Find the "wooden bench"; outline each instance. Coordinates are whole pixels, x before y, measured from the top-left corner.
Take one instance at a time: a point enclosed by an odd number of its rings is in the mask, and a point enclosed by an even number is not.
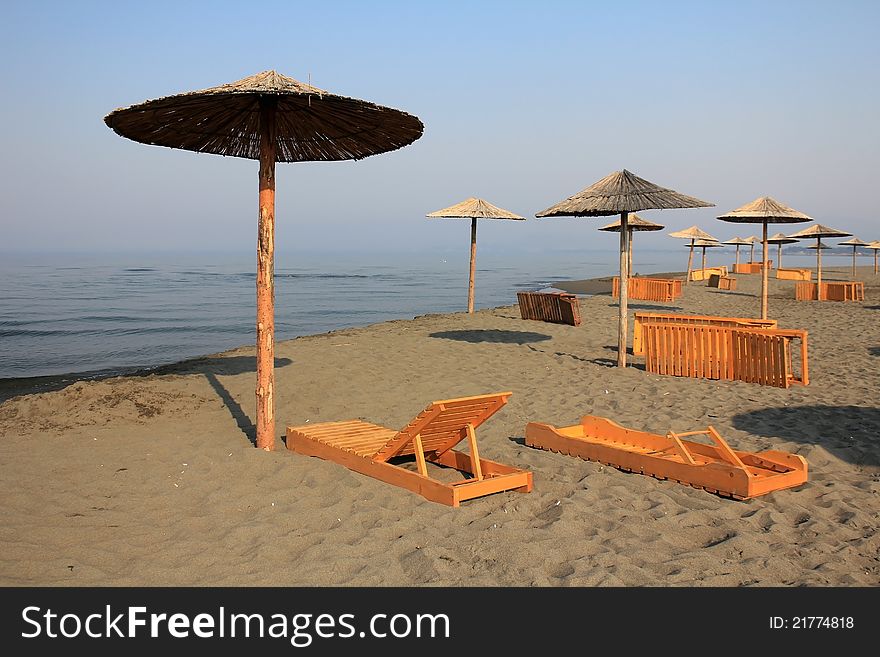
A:
[[[835,301],[864,301],[864,282],[856,281],[835,281],[831,282],[822,282],[821,286],[822,300]],[[812,300],[817,300],[817,284],[812,282],[798,282],[795,289],[795,297],[797,301]]]
[[[725,380],[735,380],[777,387],[787,388],[794,384],[808,385],[807,332],[802,330],[786,330],[656,322],[647,321],[642,324],[646,371],[653,374]],[[795,374],[795,355],[792,351],[792,342],[800,339],[800,377]]]
[[[682,281],[678,279],[667,279],[644,277],[630,277],[628,285],[628,298],[636,300],[642,300],[666,302],[671,302],[682,295]],[[620,279],[616,275],[613,279],[612,298],[619,298]]]
[[[739,274],[754,274],[761,273],[762,268],[761,263],[741,263],[734,265],[734,273]]]
[[[734,278],[717,274],[711,274],[707,282],[707,286],[714,287],[724,290],[736,290],[737,280]]]
[[[782,280],[811,281],[812,270],[808,269],[792,268],[780,268],[776,270],[776,278]]]
[[[778,327],[777,320],[768,319],[712,316],[636,312],[634,316],[633,331],[633,355],[644,355],[644,346],[642,330],[642,326],[645,322],[662,323],[673,323],[687,325],[709,325],[727,327],[776,329]]]
[[[578,326],[580,322],[578,301],[576,295],[567,293],[533,292],[517,292],[517,299],[522,319],[534,320]]]
[[[696,269],[691,271],[691,280],[695,281],[708,280],[712,275],[727,276],[729,272],[727,266],[719,266],[717,267],[708,267],[704,269]]]

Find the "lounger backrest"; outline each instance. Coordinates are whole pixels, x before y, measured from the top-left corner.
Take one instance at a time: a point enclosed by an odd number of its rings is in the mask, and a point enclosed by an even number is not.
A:
[[[466,428],[469,423],[476,428],[506,404],[511,391],[492,394],[433,402],[392,438],[378,451],[373,460],[384,462],[393,457],[414,454],[413,441],[416,435],[420,435],[424,453],[434,452],[439,455],[447,451],[467,437]]]

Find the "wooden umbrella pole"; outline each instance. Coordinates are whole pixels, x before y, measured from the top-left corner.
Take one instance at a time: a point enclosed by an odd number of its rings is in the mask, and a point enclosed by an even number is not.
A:
[[[778,245],[777,262],[777,270],[782,267],[782,247],[783,245],[781,241]]]
[[[261,101],[261,132],[259,182],[259,206],[256,285],[257,291],[256,360],[257,381],[256,386],[256,446],[267,451],[274,450],[275,434],[274,383],[274,238],[275,190],[276,132],[275,114],[278,100],[264,97]]]
[[[762,224],[763,228],[762,237],[762,281],[761,304],[761,319],[768,319],[768,272],[769,268],[768,257],[768,222],[763,220]]]
[[[856,256],[857,246],[855,245],[853,246],[852,267],[852,275],[854,281],[856,277]]]
[[[753,241],[750,245],[750,263],[754,263],[754,243]]]
[[[626,367],[626,359],[628,323],[628,291],[629,265],[628,254],[629,247],[628,212],[622,212],[620,226],[620,265],[619,316],[618,339],[618,367]]]
[[[633,231],[631,228],[629,231],[629,236],[628,240],[629,250],[628,271],[630,276],[633,270]]]
[[[735,259],[735,266],[739,266],[739,250],[740,246],[738,243],[735,248],[736,248]]]
[[[874,248],[874,272],[873,270],[874,275],[878,275],[878,250]]]
[[[688,261],[686,279],[686,284],[689,284],[691,278],[692,264],[694,244],[694,239],[692,238],[689,250],[689,254]]]
[[[822,301],[821,285],[822,281],[821,260],[821,238],[817,238],[817,301]]]
[[[477,230],[477,218],[473,216],[471,226],[470,262],[469,276],[468,299],[468,313],[471,314],[474,312],[474,299],[475,277],[476,244]]]
[[[702,247],[702,258],[701,262],[702,268],[704,271],[706,268],[706,246]],[[705,270],[704,272],[704,277],[705,275]]]

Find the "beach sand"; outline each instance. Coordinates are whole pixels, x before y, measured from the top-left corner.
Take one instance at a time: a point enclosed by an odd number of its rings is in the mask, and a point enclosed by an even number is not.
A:
[[[811,385],[781,389],[750,384],[648,375],[637,357],[627,369],[616,368],[617,307],[606,293],[581,299],[581,327],[521,320],[516,306],[466,313],[425,316],[290,340],[277,344],[276,384],[278,435],[290,424],[359,418],[398,429],[433,400],[511,390],[510,402],[478,430],[482,456],[534,471],[535,490],[528,494],[509,492],[470,501],[455,510],[328,462],[287,452],[280,438],[273,454],[253,448],[254,388],[253,347],[169,366],[151,374],[75,382],[55,379],[7,382],[0,390],[0,498],[2,502],[0,585],[454,585],[578,585],[877,585],[880,580],[880,373],[880,279],[861,267],[859,278],[867,282],[865,303],[795,302],[792,282],[771,280],[770,314],[782,328],[808,329]],[[685,486],[523,446],[524,427],[529,420],[571,425],[586,413],[604,415],[626,426],[657,432],[694,430],[711,424],[738,450],[782,449],[805,456],[810,468],[808,484],[748,501],[734,501]],[[759,311],[760,276],[739,275],[738,290],[727,292],[691,283],[676,303],[631,302],[630,309],[754,317]],[[607,289],[606,283],[557,284],[576,291]],[[828,275],[846,279],[843,268]]]

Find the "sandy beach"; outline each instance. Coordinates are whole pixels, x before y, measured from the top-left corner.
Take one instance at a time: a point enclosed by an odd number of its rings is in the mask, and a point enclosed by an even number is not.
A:
[[[163,368],[150,374],[83,381],[56,379],[8,381],[0,388],[0,495],[2,502],[0,585],[195,585],[383,585],[524,586],[877,585],[880,581],[880,370],[880,279],[864,266],[857,277],[867,282],[865,303],[795,302],[792,282],[770,280],[770,315],[781,327],[809,330],[810,386],[782,389],[749,384],[648,375],[637,356],[627,369],[616,368],[617,306],[609,296],[610,278],[557,286],[594,295],[580,299],[581,327],[521,320],[516,306],[395,321],[284,341],[276,349],[277,449],[270,454],[254,448],[254,349],[247,347]],[[510,492],[470,501],[454,510],[332,463],[291,453],[279,439],[287,425],[357,418],[395,428],[403,426],[432,400],[512,390],[510,402],[478,430],[482,456],[533,471],[536,490],[528,494]],[[783,449],[806,457],[810,470],[808,484],[748,501],[734,501],[684,486],[524,446],[523,433],[529,420],[570,425],[589,412],[631,427],[664,433],[714,427],[738,450]],[[631,302],[630,309],[751,317],[759,313],[760,276],[739,275],[736,291],[722,291],[694,282],[674,304]],[[829,278],[847,279],[847,268],[829,271]]]

